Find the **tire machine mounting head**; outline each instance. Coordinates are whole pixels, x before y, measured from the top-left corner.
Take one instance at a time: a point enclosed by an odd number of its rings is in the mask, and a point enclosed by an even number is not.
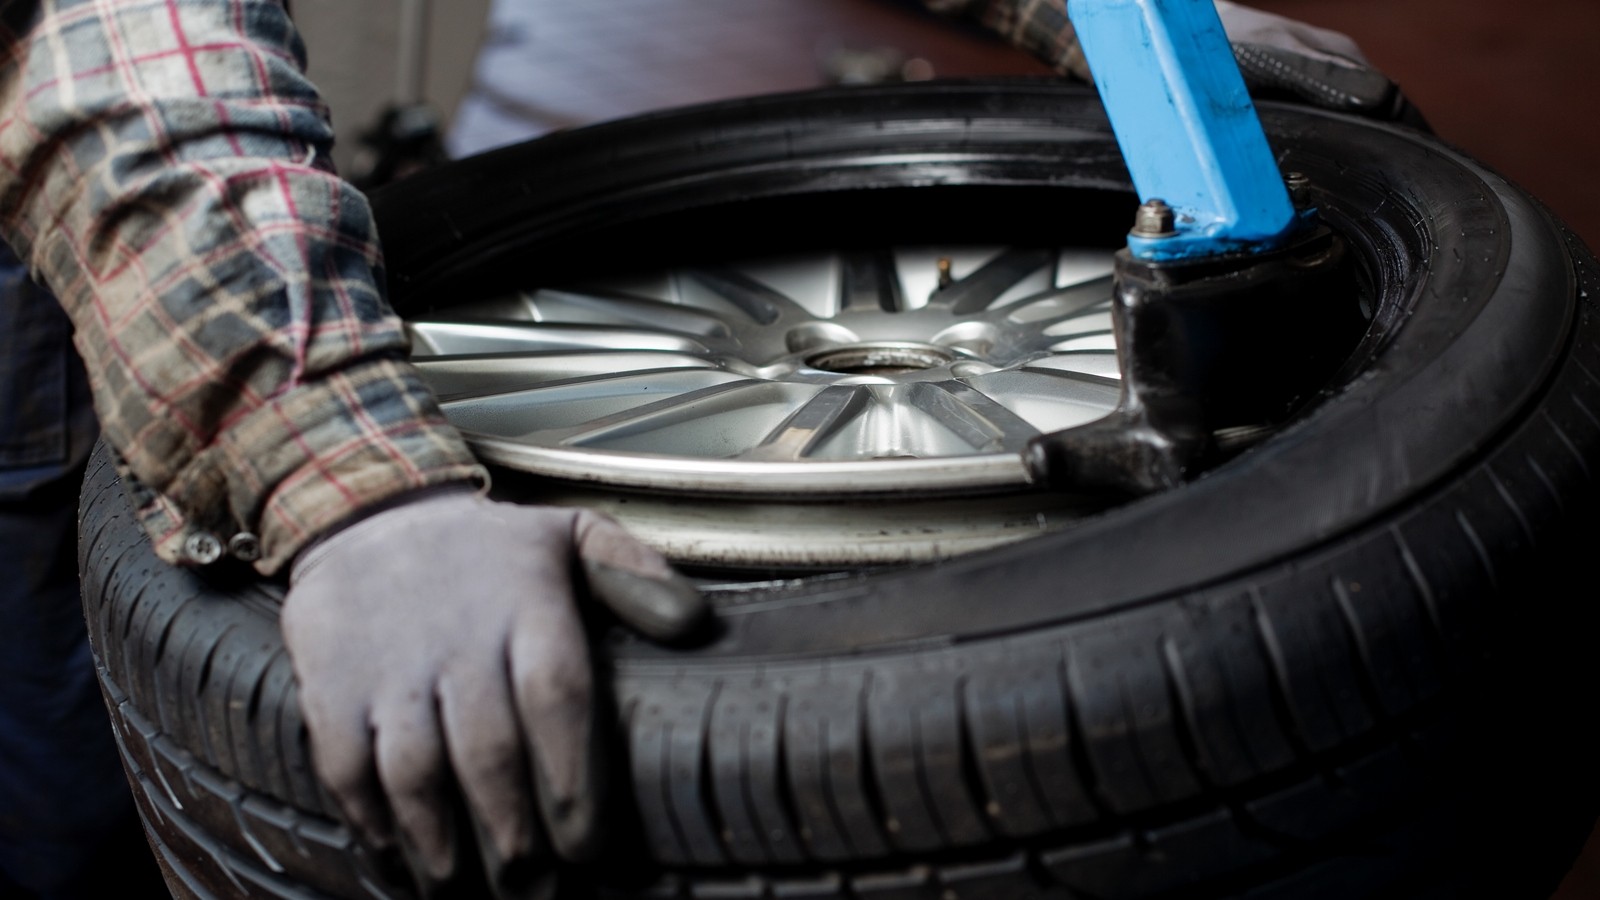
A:
[[[1068,10],[1141,203],[1125,248],[1117,253],[1113,315],[1122,379],[1122,401],[1111,415],[1094,423],[1038,437],[1024,453],[1030,474],[1041,487],[1145,493],[1179,485],[1234,449],[1230,436],[1266,434],[1334,370],[1360,324],[1355,277],[1342,239],[1320,224],[1306,178],[1281,173],[1212,0],[1069,0]]]

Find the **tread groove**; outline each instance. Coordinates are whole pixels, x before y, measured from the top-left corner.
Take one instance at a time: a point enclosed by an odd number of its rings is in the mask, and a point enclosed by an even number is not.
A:
[[[1368,641],[1357,614],[1341,580],[1336,577],[1329,579],[1328,585],[1333,592],[1350,647],[1355,651],[1360,664],[1355,667],[1358,687],[1368,708],[1382,721],[1387,722],[1391,717],[1389,710],[1382,700],[1381,692],[1376,681],[1373,662]]]
[[[1598,428],[1600,428],[1600,419],[1587,405],[1580,396],[1574,395],[1573,400],[1574,404],[1587,419]]]
[[[794,786],[790,771],[787,720],[789,697],[788,693],[781,693],[776,699],[774,747],[775,756],[773,769],[774,793],[779,805],[779,814],[783,821],[788,841],[794,846],[793,854],[805,858],[810,856],[805,843],[801,837],[801,818],[798,811],[799,807],[794,796]],[[780,860],[785,854],[775,850],[770,852],[775,861]],[[766,825],[758,815],[756,820],[759,824]],[[762,839],[766,842],[767,838],[763,833]]]
[[[752,774],[750,764],[751,751],[749,738],[751,726],[748,721],[740,722],[738,764],[739,802],[744,808],[744,815],[752,825],[756,840],[760,848],[764,861],[769,863],[774,861],[774,854],[756,809]],[[708,740],[706,750],[701,756],[704,761],[702,777],[708,785],[713,784],[714,768],[711,763],[712,756]],[[732,841],[727,838],[725,831],[719,829],[718,834],[723,836],[723,851],[731,858],[736,858]]]
[[[1582,360],[1580,357],[1574,356],[1571,361],[1575,368],[1593,385],[1600,386],[1600,378],[1595,375]]]
[[[1475,555],[1492,589],[1498,589],[1499,575],[1493,556],[1483,542],[1477,531],[1468,520],[1464,511],[1457,509],[1454,519],[1473,549]]]
[[[846,823],[835,794],[836,789],[828,753],[830,722],[826,716],[821,716],[818,724],[819,778],[824,804],[835,829],[850,856],[859,856],[860,852]]]
[[[984,832],[984,841],[992,840],[997,832],[990,810],[998,807],[998,802],[989,794],[981,769],[981,760],[975,747],[967,705],[969,701],[968,685],[969,677],[964,674],[955,679],[954,712],[960,775],[966,789],[967,797],[975,806],[975,818]]]
[[[1038,772],[1032,749],[1036,735],[1032,733],[1023,698],[1019,695],[1011,697],[1012,715],[1017,725],[1020,744],[1020,767],[1035,798],[1039,798],[1037,804],[1051,828],[1058,828],[1063,825],[1052,804],[1043,800],[1047,795]]]
[[[859,692],[856,723],[862,799],[869,810],[883,844],[888,847],[893,847],[892,833],[888,826],[890,815],[878,780],[874,756],[871,750],[869,697],[874,679],[872,669],[864,672],[863,682]]]
[[[1064,708],[1063,713],[1068,732],[1068,746],[1070,755],[1080,777],[1085,794],[1094,808],[1097,820],[1108,820],[1116,818],[1112,805],[1104,792],[1086,745],[1086,731],[1072,696],[1068,671],[1067,648],[1063,646],[1061,656],[1055,666]]]
[[[1152,775],[1152,769],[1146,755],[1134,700],[1130,693],[1126,680],[1119,673],[1114,676],[1116,695],[1124,721],[1127,725],[1128,748],[1144,790],[1151,800],[1147,805],[1156,805],[1167,799]]]
[[[918,791],[922,794],[921,800],[941,844],[949,847],[953,843],[936,799],[937,795],[933,788],[927,769],[926,749],[922,733],[922,719],[918,706],[912,706],[909,717],[914,778]]]
[[[1585,456],[1562,427],[1556,422],[1549,409],[1546,407],[1541,409],[1541,414],[1549,424],[1553,432],[1575,461],[1586,481],[1593,481],[1593,475]]]
[[[1199,725],[1191,687],[1188,683],[1176,645],[1170,635],[1162,635],[1160,642],[1161,667],[1169,701],[1180,714],[1172,719],[1177,740],[1204,790],[1215,790],[1219,781],[1216,766],[1202,746],[1199,735]]]
[[[661,724],[659,771],[665,775],[657,785],[661,795],[662,809],[677,846],[679,858],[685,860],[693,859],[676,806],[672,791],[671,744],[674,723],[669,720]]]
[[[220,651],[222,645],[237,626],[230,623],[219,633],[211,638],[209,645],[205,651],[200,668],[192,688],[193,695],[197,698],[206,693],[208,688],[216,655]]]
[[[698,789],[694,795],[692,808],[684,810],[682,818],[697,817],[701,819],[723,858],[736,858],[728,839],[729,831],[713,796],[715,781],[715,769],[712,750],[713,737],[712,726],[714,711],[724,688],[724,681],[719,678],[714,682],[709,696],[704,702],[698,730],[699,738],[695,763],[699,779]],[[691,848],[689,859],[700,862]],[[741,767],[747,767],[748,759],[741,759]]]
[[[1544,487],[1558,512],[1565,512],[1565,503],[1563,494],[1557,489],[1546,471],[1531,454],[1525,454],[1524,459],[1537,478]]]
[[[1434,590],[1412,549],[1397,525],[1391,525],[1388,530],[1390,536],[1397,546],[1403,565],[1411,581],[1418,591],[1425,611],[1435,633],[1436,639],[1441,643],[1447,642],[1447,636]]]
[[[1311,757],[1310,745],[1304,733],[1304,725],[1294,711],[1289,692],[1289,674],[1282,648],[1268,621],[1268,614],[1263,606],[1259,588],[1252,587],[1250,594],[1251,617],[1256,643],[1260,647],[1270,669],[1268,677],[1269,698],[1275,713],[1279,717],[1284,735],[1288,740],[1295,756],[1304,759]]]
[[[1538,544],[1537,536],[1528,519],[1525,511],[1511,492],[1509,487],[1498,475],[1493,465],[1485,465],[1485,471],[1491,483],[1517,521],[1524,538],[1528,543],[1529,548],[1536,548]]]

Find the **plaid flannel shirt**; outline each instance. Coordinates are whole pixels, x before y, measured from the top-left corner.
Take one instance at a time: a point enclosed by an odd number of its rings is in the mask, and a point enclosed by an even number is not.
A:
[[[358,510],[418,486],[483,478],[483,471],[408,363],[406,332],[385,301],[375,226],[363,196],[336,176],[328,159],[332,136],[325,107],[304,76],[303,48],[280,0],[0,0],[0,232],[57,296],[73,321],[75,345],[87,364],[101,426],[132,485],[138,514],[163,560],[193,563],[197,536],[259,535],[261,572],[276,572],[308,541]]]
[[[407,336],[383,297],[380,252],[367,204],[331,167],[328,113],[304,74],[304,51],[281,0],[0,0],[0,231],[67,308],[92,379],[95,408],[159,556],[171,562],[193,561],[193,538],[259,534],[261,572],[274,573],[318,534],[367,506],[418,486],[486,477],[406,360]],[[925,0],[936,11],[973,16],[1064,72],[1078,60],[1063,0]]]
[[[975,19],[1062,74],[1074,74],[1081,78],[1088,78],[1087,64],[1067,15],[1066,0],[921,0],[930,10],[948,15],[964,15]]]

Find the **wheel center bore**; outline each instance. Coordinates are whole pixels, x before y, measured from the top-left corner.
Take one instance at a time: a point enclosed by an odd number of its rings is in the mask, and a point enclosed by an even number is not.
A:
[[[949,365],[959,358],[947,349],[920,344],[874,343],[831,348],[808,357],[806,363],[813,368],[838,374],[884,376],[912,373]]]

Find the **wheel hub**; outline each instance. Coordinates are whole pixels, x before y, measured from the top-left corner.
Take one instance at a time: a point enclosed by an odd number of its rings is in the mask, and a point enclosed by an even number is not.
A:
[[[829,349],[812,355],[806,359],[806,365],[822,371],[844,375],[876,376],[888,379],[897,376],[909,375],[949,366],[959,359],[951,350],[931,345],[881,342],[859,344]]]

